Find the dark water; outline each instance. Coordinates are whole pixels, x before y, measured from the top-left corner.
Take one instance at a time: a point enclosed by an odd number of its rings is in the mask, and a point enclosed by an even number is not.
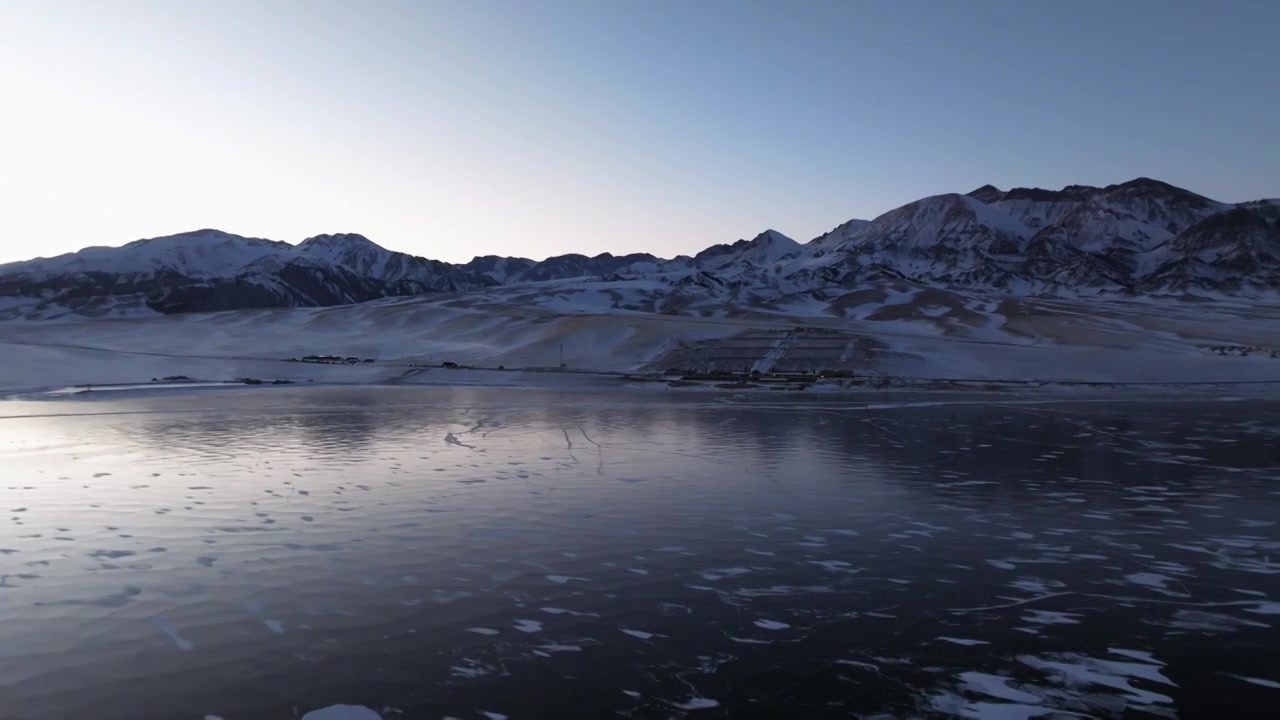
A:
[[[760,396],[567,393],[502,389],[283,390],[0,406],[0,414],[44,416],[0,419],[4,517],[0,535],[0,719],[292,718],[334,703],[364,704],[391,718],[913,717],[950,714],[986,718],[1056,717],[1274,717],[1280,686],[1280,403],[1260,400],[1023,403],[950,396],[823,400]]]

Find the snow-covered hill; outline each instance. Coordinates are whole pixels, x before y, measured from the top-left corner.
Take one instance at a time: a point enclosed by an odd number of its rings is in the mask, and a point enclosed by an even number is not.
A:
[[[133,242],[120,248],[91,247],[76,253],[0,266],[0,319],[173,313],[246,308],[340,305],[392,297],[540,283],[615,283],[620,293],[640,280],[649,298],[643,304],[670,315],[687,311],[689,292],[721,305],[738,303],[754,308],[833,302],[852,289],[891,280],[935,287],[990,290],[1021,295],[1121,293],[1166,294],[1196,293],[1269,294],[1280,290],[1280,200],[1222,203],[1156,180],[1143,178],[1104,187],[1073,185],[1059,190],[983,187],[968,193],[926,197],[869,220],[850,220],[803,245],[772,229],[732,244],[715,245],[691,257],[664,259],[648,254],[563,255],[540,261],[484,255],[460,266],[394,252],[356,234],[320,235],[297,245],[206,230]]]
[[[494,279],[442,262],[390,251],[357,234],[320,235],[296,245],[240,236],[216,230],[199,231],[136,241],[119,248],[91,247],[76,253],[0,266],[0,298],[7,298],[8,315],[39,316],[170,313],[264,307],[324,306],[357,303],[385,297],[473,289],[499,284]]]

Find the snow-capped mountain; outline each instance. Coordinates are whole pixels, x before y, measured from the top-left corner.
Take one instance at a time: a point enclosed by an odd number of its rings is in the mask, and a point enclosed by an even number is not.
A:
[[[524,273],[538,263],[527,258],[507,257],[489,255],[476,257],[472,261],[461,266],[463,270],[488,277],[498,284],[506,284],[518,281]]]
[[[554,257],[538,262],[523,258],[512,258],[496,256],[482,256],[458,267],[470,273],[486,276],[501,284],[509,284],[613,275],[618,273],[641,274],[659,272],[675,261],[666,261],[646,253],[639,253],[617,256],[606,252],[593,257],[577,254],[568,254]]]
[[[27,306],[46,306],[91,315],[108,308],[129,307],[170,313],[263,307],[317,306],[357,303],[390,296],[471,289],[498,284],[490,278],[475,275],[450,264],[387,250],[357,234],[325,235],[310,238],[298,245],[240,236],[215,230],[199,231],[136,241],[119,248],[94,247],[67,255],[0,266],[0,297],[28,298]]]
[[[1156,180],[1141,178],[1105,187],[1071,185],[1059,190],[984,186],[968,193],[931,196],[899,207],[871,220],[850,220],[803,245],[774,230],[670,260],[647,254],[560,255],[542,261],[488,255],[457,265],[394,252],[356,234],[319,235],[297,245],[206,230],[133,242],[120,248],[92,247],[72,254],[0,266],[0,306],[7,317],[105,314],[123,309],[169,313],[240,308],[335,305],[390,297],[528,283],[645,281],[651,293],[671,292],[671,302],[653,302],[665,312],[678,312],[683,294],[694,290],[723,300],[758,305],[831,300],[852,288],[887,280],[1025,294],[1095,292],[1181,293],[1198,290],[1233,294],[1280,290],[1280,199],[1226,204]]]
[[[5,276],[17,273],[37,278],[82,273],[109,273],[132,277],[171,272],[194,278],[225,277],[264,258],[282,255],[293,248],[287,243],[235,235],[216,230],[207,229],[170,236],[138,240],[119,247],[89,247],[74,253],[5,265],[0,265],[0,272]]]
[[[711,272],[729,269],[740,271],[768,271],[782,266],[783,260],[799,255],[803,246],[794,240],[770,228],[750,240],[740,240],[732,244],[723,244],[712,246],[692,257],[692,267]]]
[[[1154,250],[1149,258],[1156,268],[1142,279],[1143,285],[1152,289],[1171,287],[1210,286],[1223,290],[1238,290],[1243,285],[1261,285],[1280,288],[1280,225],[1246,206],[1211,215]]]
[[[844,285],[883,277],[908,279],[943,285],[983,283],[996,286],[1005,285],[1010,271],[1018,261],[1031,231],[1020,221],[968,196],[952,194],[924,198],[886,213],[838,241],[825,241],[825,263],[819,265],[835,272],[829,279]],[[812,266],[798,270],[803,274],[812,273]]]

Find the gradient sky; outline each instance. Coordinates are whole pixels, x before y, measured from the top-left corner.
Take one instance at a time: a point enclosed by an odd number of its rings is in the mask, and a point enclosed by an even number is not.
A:
[[[215,0],[0,0],[0,263],[206,227],[293,242],[324,232],[359,232],[390,248],[457,262],[481,253],[542,257],[569,252],[689,253],[773,227],[803,242],[852,217],[870,217],[923,196],[981,186],[1110,184],[1145,174],[1230,202],[1280,194],[1280,3],[1165,0],[967,1],[485,0]]]

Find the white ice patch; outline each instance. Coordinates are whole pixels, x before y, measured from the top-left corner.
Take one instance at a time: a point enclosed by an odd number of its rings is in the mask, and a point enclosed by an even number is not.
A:
[[[1263,603],[1259,603],[1257,607],[1245,611],[1247,612],[1265,615],[1280,615],[1280,603],[1268,602]]]
[[[1126,575],[1125,580],[1131,583],[1147,587],[1163,594],[1176,596],[1185,597],[1185,593],[1170,591],[1167,584],[1174,581],[1170,578],[1160,574],[1144,572]]]
[[[1008,686],[1010,678],[978,672],[963,672],[959,677],[964,683],[966,688],[977,693],[1017,703],[1037,704],[1041,702],[1040,697]]]
[[[642,631],[623,628],[618,629],[623,633],[636,638],[644,640],[648,640],[654,637],[654,634]]]
[[[859,570],[853,569],[849,562],[836,560],[811,560],[807,563],[821,567],[830,572],[843,572],[847,573],[854,572],[859,572]]]
[[[758,627],[769,630],[782,630],[790,628],[790,625],[777,621],[765,619],[755,620],[753,624]]]
[[[369,708],[362,706],[340,704],[326,707],[321,709],[310,711],[302,716],[302,720],[382,720],[381,715]]]
[[[1009,583],[1010,587],[1023,591],[1041,594],[1064,587],[1063,583],[1059,582],[1027,577],[1019,579]]]
[[[798,586],[776,585],[766,588],[739,588],[733,591],[733,594],[744,597],[751,597],[786,596],[831,593],[833,589],[828,586]],[[686,586],[691,588],[714,591],[716,588],[693,586]]]
[[[1174,619],[1165,625],[1179,629],[1212,632],[1233,632],[1245,627],[1270,628],[1268,624],[1244,619],[1225,614],[1196,610],[1179,610],[1174,615]]]
[[[931,709],[944,713],[949,716],[977,720],[1028,720],[1055,712],[1051,708],[1027,705],[983,702],[969,702],[959,696],[949,693],[944,693],[930,700]]]
[[[1273,689],[1280,689],[1280,682],[1265,679],[1249,677],[1237,675],[1232,675],[1236,678],[1250,684]]]
[[[282,621],[274,619],[265,619],[261,622],[272,632],[278,634],[284,634],[284,626]]]
[[[587,578],[559,575],[546,575],[545,578],[553,583],[564,584],[573,581],[588,581]]]
[[[706,580],[711,581],[716,581],[727,578],[746,574],[752,571],[748,568],[742,567],[732,567],[728,568],[718,568],[700,571],[697,574]]]
[[[673,707],[682,710],[698,710],[715,708],[719,706],[719,702],[713,699],[696,696],[683,703],[672,703]]]
[[[1022,617],[1022,621],[1031,623],[1044,625],[1065,624],[1079,624],[1079,620],[1074,619],[1082,616],[1077,613],[1071,613],[1040,610],[1029,610],[1027,615]]]
[[[482,627],[470,627],[465,629],[466,632],[489,636],[498,635],[499,631],[495,629]]]
[[[461,666],[451,666],[450,671],[454,677],[469,678],[475,678],[484,676],[490,674],[491,670],[487,667],[474,663],[474,661],[466,661],[474,664]]]
[[[1145,651],[1141,651],[1118,648],[1109,648],[1108,651],[1113,654],[1131,658],[1143,662],[1155,665],[1163,665],[1164,663],[1155,659],[1151,653]]]
[[[1173,687],[1177,686],[1162,674],[1158,666],[1136,663],[1119,662],[1080,656],[1069,656],[1059,660],[1048,660],[1032,656],[1019,656],[1019,661],[1033,668],[1056,675],[1061,683],[1070,686],[1099,685],[1121,691],[1126,699],[1142,705],[1173,702],[1169,696],[1132,687],[1127,678],[1136,678]]]
[[[534,633],[539,632],[543,629],[541,622],[533,620],[521,619],[517,619],[514,628],[520,632],[529,633]]]
[[[543,612],[554,615],[568,615],[584,617],[599,617],[599,613],[581,612],[555,607],[543,607],[539,609]]]
[[[947,637],[939,636],[937,640],[964,646],[988,645],[991,642],[986,641],[970,639]]]
[[[879,672],[880,668],[875,664],[859,661],[843,659],[835,660],[835,664],[855,667],[873,672]]]
[[[542,650],[549,653],[566,652],[579,652],[583,649],[578,645],[571,645],[552,643],[553,644],[538,645],[538,649]]]
[[[155,626],[174,643],[175,646],[184,651],[189,652],[193,650],[195,646],[180,635],[176,628],[166,619],[161,616],[154,616],[151,620],[153,625]]]

